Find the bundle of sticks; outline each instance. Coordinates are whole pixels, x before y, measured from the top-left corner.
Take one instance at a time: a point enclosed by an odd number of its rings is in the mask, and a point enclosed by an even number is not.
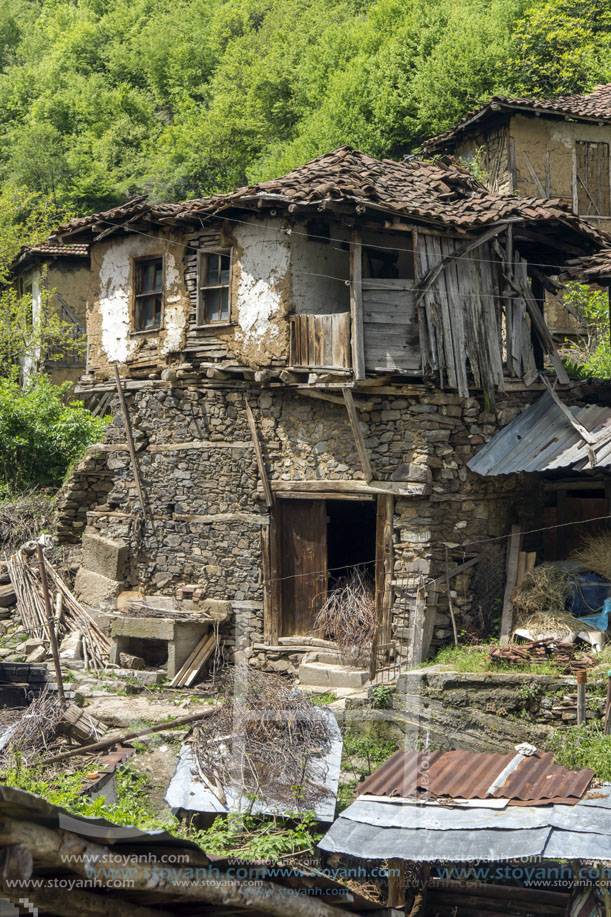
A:
[[[50,591],[53,598],[56,631],[59,641],[69,632],[78,632],[82,638],[82,652],[86,668],[102,668],[109,662],[110,642],[91,616],[73,595],[49,561],[45,557],[44,562]],[[9,574],[17,597],[17,608],[25,629],[31,637],[47,641],[48,637],[46,613],[38,561],[34,558],[29,561],[21,551],[9,558],[8,565]]]
[[[179,620],[198,620],[208,617],[201,612],[176,609],[165,609],[149,605],[142,601],[131,601],[128,605],[129,617],[169,618]]]
[[[557,641],[552,638],[543,639],[520,644],[509,644],[505,646],[494,646],[489,649],[489,657],[492,661],[518,664],[529,661],[552,661],[568,673],[573,674],[595,664],[596,660],[590,655],[585,652],[581,653],[581,658],[575,658],[576,646],[572,643],[566,643]]]

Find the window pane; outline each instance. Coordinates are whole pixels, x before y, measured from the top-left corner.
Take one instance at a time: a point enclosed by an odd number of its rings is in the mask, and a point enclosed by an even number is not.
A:
[[[158,294],[139,297],[137,304],[137,330],[146,330],[160,325],[161,311],[161,298]]]
[[[205,320],[208,322],[219,321],[219,308],[222,290],[217,289],[206,290],[204,294],[205,300]]]
[[[161,291],[162,287],[162,263],[161,259],[153,259],[145,261],[139,262],[137,272],[137,292],[140,293],[152,291]]]
[[[218,283],[219,265],[219,256],[215,254],[211,254],[207,256],[207,266],[206,285],[215,285]]]
[[[230,256],[227,254],[222,254],[221,257],[220,280],[220,284],[229,284],[230,276]]]
[[[229,319],[229,291],[228,287],[225,287],[220,291],[221,295],[221,305],[220,318],[225,321]]]

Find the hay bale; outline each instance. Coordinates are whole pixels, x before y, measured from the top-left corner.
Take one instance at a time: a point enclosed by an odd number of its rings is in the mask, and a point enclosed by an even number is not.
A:
[[[605,532],[600,534],[587,536],[584,539],[582,547],[571,555],[571,559],[579,563],[589,571],[597,574],[606,580],[611,582],[611,532]]]
[[[527,629],[532,635],[533,639],[542,639],[552,636],[558,639],[572,638],[579,628],[577,619],[565,609],[570,593],[570,576],[553,564],[545,563],[536,567],[525,576],[523,582],[511,593],[511,600],[516,613],[516,628]]]

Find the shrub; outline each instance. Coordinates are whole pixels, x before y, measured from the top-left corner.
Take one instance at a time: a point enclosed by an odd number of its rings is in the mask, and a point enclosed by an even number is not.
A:
[[[99,440],[110,418],[94,417],[80,401],[65,402],[71,383],[53,385],[46,376],[35,376],[23,391],[13,378],[0,378],[0,495],[7,495],[40,487],[58,487],[70,468],[80,459],[89,445]]]

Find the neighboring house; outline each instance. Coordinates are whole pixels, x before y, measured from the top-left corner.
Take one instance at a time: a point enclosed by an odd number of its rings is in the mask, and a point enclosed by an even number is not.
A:
[[[25,247],[20,251],[11,268],[11,275],[19,295],[31,297],[32,305],[32,321],[35,322],[40,312],[42,295],[45,288],[50,294],[49,304],[64,322],[74,325],[75,338],[81,338],[86,332],[86,307],[90,273],[88,246],[83,244],[61,244],[49,241],[38,245]],[[45,360],[43,367],[54,383],[78,380],[85,367],[85,355],[76,348],[72,353],[66,353],[63,360]],[[33,356],[23,361],[23,374],[26,378],[40,366],[40,361]]]
[[[234,617],[224,639],[254,664],[292,672],[312,646],[314,620],[330,589],[357,565],[365,569],[374,583],[377,620],[375,669],[418,660],[452,636],[451,616],[459,627],[492,626],[504,584],[506,537],[513,523],[539,528],[545,501],[551,499],[538,475],[505,475],[500,481],[470,472],[467,464],[481,446],[545,390],[538,374],[550,360],[562,391],[575,398],[540,310],[548,279],[576,252],[588,255],[601,249],[600,235],[560,203],[489,194],[463,167],[379,161],[345,147],[320,157],[280,179],[199,200],[161,205],[140,200],[69,223],[57,233],[60,241],[90,245],[92,270],[88,309],[88,366],[78,389],[83,395],[116,391],[115,370],[123,379],[129,419],[127,430],[117,401],[103,443],[91,449],[66,487],[58,525],[61,538],[104,538],[103,564],[89,551],[75,583],[83,602],[111,605],[123,589],[173,595],[180,586],[196,585],[205,597],[227,603]],[[330,657],[307,656],[300,675],[324,685]]]
[[[561,198],[582,218],[606,232],[611,231],[611,160],[611,83],[597,87],[589,94],[551,99],[529,99],[494,97],[479,109],[466,115],[452,128],[424,143],[423,148],[427,154],[439,155],[452,154],[462,161],[477,163],[484,181],[491,190],[516,194],[522,197]],[[570,314],[557,299],[550,296],[546,303],[546,317],[558,340],[574,335],[579,327],[574,315]]]

